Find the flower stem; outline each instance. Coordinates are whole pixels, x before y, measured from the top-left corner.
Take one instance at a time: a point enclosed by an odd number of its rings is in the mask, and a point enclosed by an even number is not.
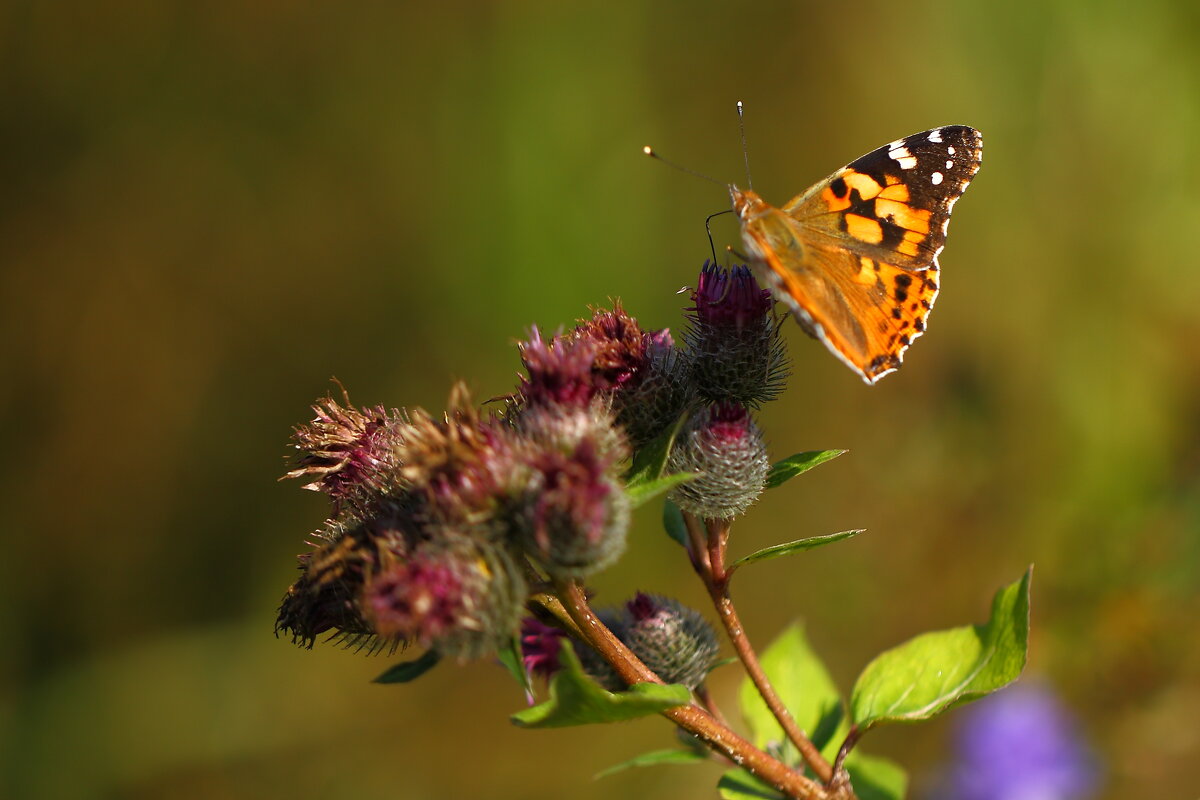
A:
[[[666,709],[661,713],[715,751],[792,798],[803,800],[828,800],[824,787],[775,759],[729,729],[708,712],[693,703]],[[660,684],[665,683],[652,671],[596,617],[578,583],[572,581],[556,583],[557,595],[588,644],[598,651],[628,685],[645,682]]]
[[[828,783],[834,775],[833,769],[797,724],[768,679],[746,634],[729,592],[729,573],[725,568],[725,554],[730,526],[729,520],[705,520],[707,551],[707,570],[700,574],[733,646],[748,675],[771,712],[789,739],[794,744],[806,763],[822,782]],[[684,521],[694,540],[702,523],[692,515],[684,512]]]

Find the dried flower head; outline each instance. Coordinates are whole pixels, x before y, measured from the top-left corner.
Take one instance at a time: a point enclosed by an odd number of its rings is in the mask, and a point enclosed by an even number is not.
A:
[[[691,417],[677,438],[669,459],[669,467],[672,472],[685,471],[701,473],[698,477],[673,489],[669,496],[681,509],[703,518],[728,518],[744,513],[757,499],[764,488],[770,465],[762,435],[746,407],[735,403],[718,403],[700,410]]]
[[[780,322],[771,313],[773,302],[769,291],[760,287],[747,267],[736,266],[728,270],[706,262],[699,276],[697,288],[693,294],[689,328],[685,334],[697,392],[701,398],[710,402],[732,401],[755,407],[775,398],[782,392],[788,372],[786,351],[780,330]]]
[[[314,550],[297,558],[303,574],[287,591],[280,606],[275,627],[276,634],[287,633],[294,643],[311,648],[317,636],[332,631],[332,637],[350,646],[364,647],[373,652],[381,648],[404,643],[402,639],[375,636],[375,630],[366,620],[359,602],[361,590],[368,577],[384,564],[403,559],[411,548],[411,536],[404,531],[404,524],[393,517],[376,518],[347,527],[339,523],[330,523],[321,538],[325,541]]]
[[[643,333],[636,319],[627,314],[618,301],[612,310],[595,309],[591,320],[581,321],[570,335],[571,340],[589,342],[594,348],[593,378],[597,387],[602,390],[615,390],[639,379],[645,356],[644,352]]]
[[[464,661],[494,652],[499,641],[516,633],[525,594],[525,582],[513,560],[504,549],[470,534],[445,529],[406,558],[394,560],[368,579],[362,589],[361,607],[374,632],[381,636],[415,642]]]
[[[368,504],[373,498],[399,490],[401,482],[398,467],[398,454],[408,427],[407,415],[397,410],[387,411],[381,406],[359,409],[351,407],[343,389],[345,406],[328,396],[313,405],[315,419],[296,428],[293,437],[299,456],[296,460],[297,467],[286,474],[285,478],[312,478],[303,488],[328,494],[333,500],[335,517],[344,505]]]
[[[549,341],[543,339],[538,329],[533,327],[529,340],[517,345],[528,377],[522,377],[519,389],[521,405],[587,407],[598,390],[592,374],[597,352],[596,344],[590,339],[556,337]]]

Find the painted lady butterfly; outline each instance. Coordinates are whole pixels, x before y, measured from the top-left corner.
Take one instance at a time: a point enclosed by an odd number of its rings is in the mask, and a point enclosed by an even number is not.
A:
[[[981,166],[982,134],[967,126],[945,126],[900,139],[862,156],[779,208],[767,204],[755,192],[730,186],[733,209],[741,220],[743,240],[778,297],[789,306],[804,329],[871,384],[899,367],[906,348],[925,331],[926,321],[940,288],[938,256],[943,248],[951,209]]]

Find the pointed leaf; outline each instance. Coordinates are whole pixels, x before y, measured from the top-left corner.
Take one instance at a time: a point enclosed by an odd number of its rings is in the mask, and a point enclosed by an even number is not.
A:
[[[905,771],[895,763],[885,758],[864,755],[858,751],[854,751],[846,758],[845,767],[850,776],[855,795],[861,800],[903,800],[906,796],[908,779]]]
[[[719,796],[724,800],[783,800],[784,795],[769,785],[764,783],[748,772],[741,769],[732,769],[723,774],[718,784]]]
[[[505,668],[519,684],[527,697],[532,703],[533,689],[528,670],[525,666],[519,637],[513,636],[503,646],[498,649],[498,658]]]
[[[513,714],[510,719],[517,726],[531,728],[560,727],[596,723],[617,722],[655,714],[665,709],[689,703],[691,695],[687,687],[677,684],[667,685],[639,683],[622,692],[614,693],[605,690],[583,672],[572,647],[564,646],[559,652],[562,668],[551,680],[548,701]]]
[[[768,547],[736,560],[729,566],[729,572],[744,564],[768,560],[795,553],[812,549],[846,539],[850,538],[864,532],[864,529],[844,531],[827,535],[811,537]]]
[[[668,499],[664,504],[663,515],[663,524],[668,536],[686,548],[689,540],[687,529],[681,511],[677,505]]]
[[[644,481],[626,486],[626,493],[629,499],[631,508],[637,508],[678,485],[689,481],[699,476],[699,473],[691,472],[679,472]]]
[[[852,719],[864,730],[884,722],[928,719],[956,705],[970,701],[999,689],[1016,679],[1026,663],[1029,626],[1029,591],[1032,566],[1021,579],[996,593],[988,623],[923,634],[876,657],[860,675],[851,696]]]
[[[831,460],[847,452],[847,450],[826,450],[822,451],[811,451],[799,453],[779,461],[772,466],[766,482],[766,488],[776,488],[792,478],[797,476],[821,464]]]
[[[679,419],[659,436],[639,449],[634,455],[632,464],[626,475],[627,490],[636,486],[659,478],[663,475],[675,438],[687,419],[687,415],[681,415]]]
[[[843,719],[842,700],[828,672],[808,644],[801,625],[797,622],[784,631],[761,656],[761,664],[777,694],[801,730],[814,734],[820,732],[829,738]],[[752,682],[746,677],[740,688],[739,696],[742,713],[750,730],[752,743],[761,748],[784,745],[791,749],[791,744]]]
[[[709,761],[708,756],[701,752],[671,748],[649,752],[612,766],[596,774],[593,779],[600,779],[633,767],[642,767],[663,764],[689,764]]]
[[[415,660],[404,662],[394,665],[373,680],[373,682],[383,684],[406,683],[416,679],[434,667],[440,660],[440,656],[435,650],[429,650]]]

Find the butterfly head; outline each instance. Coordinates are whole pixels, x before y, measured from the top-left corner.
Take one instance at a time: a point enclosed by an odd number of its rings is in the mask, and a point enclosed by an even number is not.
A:
[[[740,219],[746,220],[768,207],[758,194],[751,190],[743,190],[730,183],[729,188],[731,199],[732,209]]]

